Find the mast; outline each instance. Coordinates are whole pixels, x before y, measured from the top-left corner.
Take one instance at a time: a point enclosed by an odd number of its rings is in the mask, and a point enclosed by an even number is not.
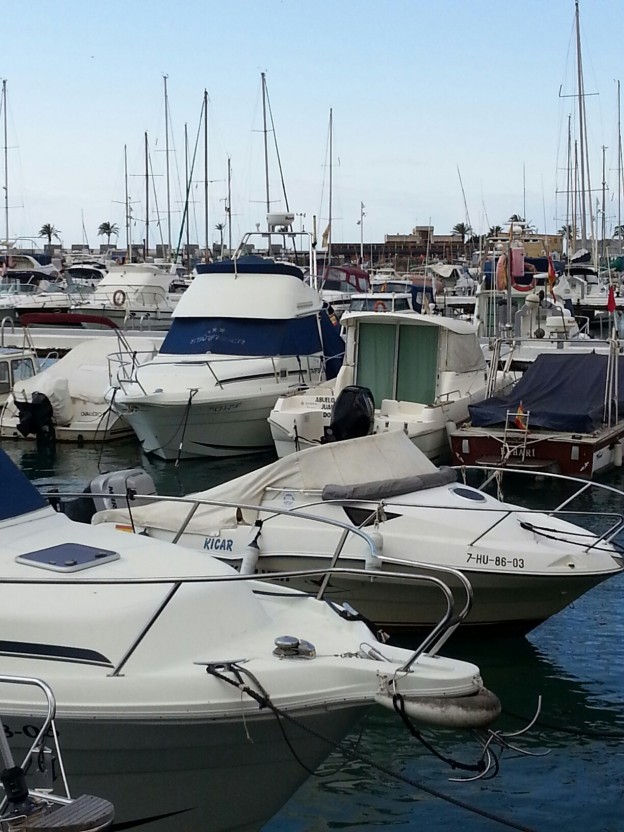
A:
[[[605,154],[607,147],[603,145],[602,148],[602,204],[601,209],[602,213],[601,222],[601,257],[604,258],[605,252],[606,220],[606,177],[605,158]]]
[[[208,95],[207,90],[204,90],[204,183],[204,211],[205,253],[204,262],[209,262],[209,172],[208,139]]]
[[[228,229],[228,251],[231,259],[232,253],[232,239],[231,216],[231,159],[228,155],[227,166],[227,205],[226,209]]]
[[[145,232],[144,255],[144,259],[147,261],[149,253],[149,156],[148,133],[145,131],[144,136],[145,175]]]
[[[188,206],[188,200],[191,188],[191,182],[189,174],[189,159],[188,154],[189,150],[188,145],[188,130],[187,123],[185,123],[184,128],[185,158],[185,177],[187,200],[187,204],[185,210],[186,246],[187,266],[190,266],[190,228]]]
[[[5,185],[4,189],[5,211],[5,243],[7,252],[9,247],[9,204],[8,157],[8,136],[7,113],[7,100],[6,79],[3,79],[2,84],[3,132],[4,130],[4,179]]]
[[[591,189],[589,179],[589,171],[587,149],[587,132],[585,102],[580,33],[579,0],[575,0],[575,17],[576,39],[578,107],[580,152],[580,178],[581,238],[582,247],[587,247],[587,199],[589,193],[590,209],[590,220],[592,215],[591,204]]]
[[[165,143],[166,165],[166,191],[167,213],[167,229],[168,231],[167,256],[170,261],[172,248],[171,239],[171,213],[170,190],[170,175],[169,152],[169,135],[168,112],[167,75],[163,75],[164,87],[165,128]]]
[[[329,232],[328,236],[327,259],[327,266],[331,265],[332,231],[332,209],[333,187],[333,109],[330,107],[329,122],[329,209],[328,226]]]
[[[619,248],[619,253],[622,254],[622,231],[621,208],[622,184],[622,149],[621,126],[621,111],[620,88],[620,80],[617,81],[618,99],[618,177],[618,226]]]
[[[266,115],[266,73],[262,72],[261,74],[262,84],[262,98],[263,120],[264,146],[265,174],[266,211],[268,215],[270,212],[270,198],[269,175],[268,150],[267,118]]]
[[[128,184],[127,150],[128,146],[124,145],[124,171],[125,193],[125,209],[126,231],[126,260],[129,264],[131,261],[131,209],[129,201]]]

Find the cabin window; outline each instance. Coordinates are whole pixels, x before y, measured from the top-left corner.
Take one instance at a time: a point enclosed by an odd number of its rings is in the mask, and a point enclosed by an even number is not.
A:
[[[12,360],[11,365],[13,377],[13,383],[33,377],[35,374],[35,370],[33,362],[31,358],[25,358],[23,359],[16,359]]]
[[[9,372],[9,365],[8,361],[0,361],[0,393],[9,393],[11,389],[10,379]]]

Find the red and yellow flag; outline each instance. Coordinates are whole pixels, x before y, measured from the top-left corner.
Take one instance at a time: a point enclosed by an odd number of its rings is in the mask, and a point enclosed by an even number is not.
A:
[[[518,408],[514,419],[514,423],[515,427],[521,430],[526,430],[527,426],[526,413],[524,409],[522,401],[518,404]]]
[[[550,292],[554,301],[556,301],[556,295],[555,297],[554,287],[556,280],[556,274],[553,262],[550,254],[547,254],[548,266],[548,283]]]

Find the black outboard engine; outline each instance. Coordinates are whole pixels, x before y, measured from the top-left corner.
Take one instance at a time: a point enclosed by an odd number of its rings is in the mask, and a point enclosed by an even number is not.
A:
[[[366,436],[372,433],[374,424],[374,413],[375,407],[373,394],[368,388],[354,385],[345,387],[337,397],[332,408],[329,427],[326,428],[322,442],[324,443]]]
[[[135,498],[136,494],[156,496],[157,492],[152,478],[143,468],[133,468],[101,474],[95,478],[91,482],[85,489],[82,496],[69,500],[63,501],[55,494],[49,497],[50,502],[56,510],[65,514],[71,519],[79,522],[90,523],[93,516],[97,511],[119,508],[134,507],[150,503],[148,499]]]
[[[15,404],[18,410],[19,418],[17,428],[24,438],[32,434],[36,439],[38,448],[54,448],[56,438],[53,406],[45,394],[38,392],[34,392],[30,401],[20,401],[15,398]]]

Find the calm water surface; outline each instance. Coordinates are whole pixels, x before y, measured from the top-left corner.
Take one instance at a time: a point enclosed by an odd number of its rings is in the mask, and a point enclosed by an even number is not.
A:
[[[450,782],[454,774],[408,734],[391,713],[373,708],[360,731],[348,738],[367,762],[348,762],[336,752],[265,827],[263,832],[324,832],[328,830],[459,830],[471,832],[505,829],[504,825],[434,797],[414,785],[419,783],[529,829],[545,832],[587,830],[593,832],[624,832],[624,575],[600,585],[524,639],[456,643],[444,652],[480,665],[486,684],[499,695],[505,712],[501,729],[514,732],[535,713],[538,695],[544,697],[539,723],[516,744],[534,753],[550,752],[545,756],[525,757],[506,750],[496,779],[466,783]],[[145,458],[132,440],[98,447],[59,446],[55,458],[44,459],[24,443],[2,445],[37,486],[79,490],[100,471],[142,465],[152,475],[160,493],[178,495],[207,488],[274,460],[272,456],[216,461],[185,461],[179,466]],[[478,748],[468,736],[428,731],[426,735],[443,754],[474,763]],[[520,487],[533,506],[554,505],[562,496],[544,483],[526,484]],[[585,499],[585,510],[624,512],[619,497],[605,496],[598,500]],[[624,473],[616,470],[602,480],[624,489]],[[381,772],[376,766],[399,773],[410,784]],[[512,490],[504,496],[511,500],[518,495]]]

